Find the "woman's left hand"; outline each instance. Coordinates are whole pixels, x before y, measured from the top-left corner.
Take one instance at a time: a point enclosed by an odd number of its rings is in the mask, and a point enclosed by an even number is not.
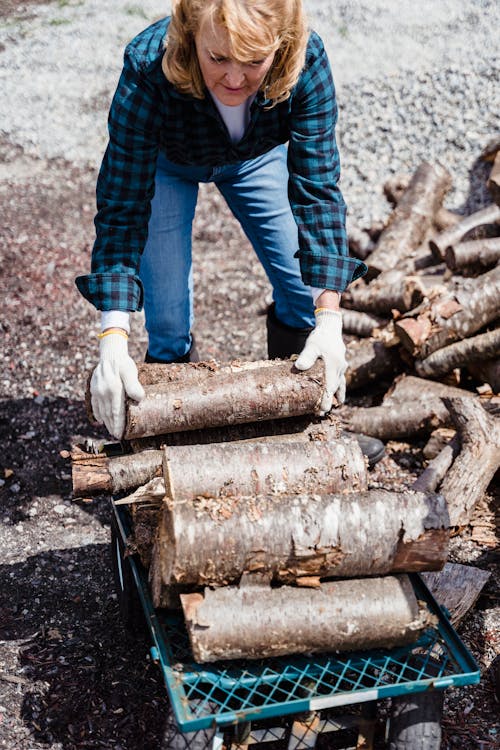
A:
[[[309,370],[320,356],[323,360],[325,367],[325,390],[323,394],[321,405],[321,415],[327,414],[332,407],[334,395],[339,404],[343,403],[345,399],[346,386],[345,373],[347,366],[345,355],[345,345],[342,338],[342,315],[340,311],[322,308],[315,312],[316,324],[314,329],[307,338],[304,348],[295,363],[298,370]]]

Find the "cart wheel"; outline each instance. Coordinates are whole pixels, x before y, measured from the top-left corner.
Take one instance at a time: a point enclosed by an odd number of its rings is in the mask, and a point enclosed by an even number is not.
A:
[[[441,743],[441,720],[444,696],[442,691],[428,691],[405,696],[400,696],[393,698],[389,722],[387,750],[439,750]]]
[[[166,727],[161,746],[161,750],[212,750],[216,731],[214,728],[210,728],[197,731],[184,733],[180,731],[171,708],[169,706],[169,710],[166,723]]]
[[[115,588],[117,594],[121,619],[126,630],[135,637],[146,635],[146,625],[141,602],[128,558],[125,554],[125,547],[114,513],[111,518],[111,552],[113,573]]]

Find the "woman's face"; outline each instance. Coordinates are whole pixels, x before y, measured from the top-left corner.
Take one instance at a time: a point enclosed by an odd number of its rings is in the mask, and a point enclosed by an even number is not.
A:
[[[247,63],[238,62],[230,56],[230,49],[228,33],[220,24],[212,24],[207,22],[202,24],[195,38],[196,49],[200,67],[205,84],[211,93],[224,105],[235,106],[244,102],[248,97],[257,92],[272,64],[274,57],[274,52],[263,58],[258,58]]]

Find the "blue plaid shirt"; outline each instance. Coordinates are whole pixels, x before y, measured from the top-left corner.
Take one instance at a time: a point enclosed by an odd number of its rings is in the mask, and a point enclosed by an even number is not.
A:
[[[289,200],[298,227],[299,247],[297,254],[304,283],[316,287],[343,291],[350,282],[367,272],[362,261],[349,257],[345,225],[345,205],[337,184],[340,172],[339,158],[335,138],[337,111],[334,86],[327,56],[319,36],[312,31],[308,43],[305,66],[289,98],[271,109],[265,109],[269,103],[260,91],[252,105],[250,123],[241,141],[233,144],[209,95],[202,100],[181,93],[165,78],[161,66],[163,44],[169,21],[166,17],[141,33],[126,47],[123,69],[109,113],[109,140],[97,182],[96,240],[92,251],[91,274],[76,278],[78,290],[99,310],[137,311],[143,307],[143,289],[138,274],[141,254],[145,245],[153,195],[157,156],[160,149],[170,161],[181,164],[213,167],[244,161],[260,156],[279,144],[288,142]]]

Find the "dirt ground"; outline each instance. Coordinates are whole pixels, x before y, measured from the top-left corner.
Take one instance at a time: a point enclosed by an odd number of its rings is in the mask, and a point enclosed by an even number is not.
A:
[[[2,298],[0,368],[0,550],[0,748],[7,750],[76,750],[104,748],[115,750],[152,750],[163,747],[168,702],[160,671],[150,660],[147,643],[130,640],[121,626],[112,579],[109,544],[110,500],[107,496],[82,500],[72,499],[70,467],[61,453],[89,437],[104,438],[107,433],[88,424],[83,401],[86,378],[96,362],[98,321],[95,311],[77,294],[74,277],[88,271],[93,231],[95,172],[60,161],[36,160],[0,137],[0,245]],[[202,190],[195,223],[196,336],[201,356],[222,360],[265,357],[264,312],[269,286],[243,235],[216,192]],[[443,748],[487,749],[500,747],[498,684],[494,677],[500,646],[499,620],[498,483],[493,484],[480,511],[488,521],[490,532],[478,540],[470,528],[452,541],[451,560],[478,566],[493,573],[475,606],[458,630],[482,669],[480,685],[448,691],[443,722]],[[372,482],[392,487],[410,480],[423,469],[422,445],[392,444],[372,475]],[[132,353],[139,361],[146,350],[141,316],[135,316]],[[1,14],[19,5],[2,2]],[[382,725],[378,726],[378,743],[381,748]]]

